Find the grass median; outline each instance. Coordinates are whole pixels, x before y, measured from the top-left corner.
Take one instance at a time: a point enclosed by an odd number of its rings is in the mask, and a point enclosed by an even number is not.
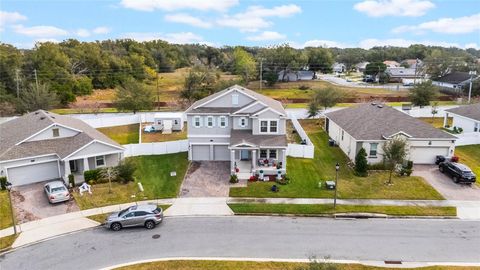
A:
[[[10,235],[5,237],[1,237],[0,240],[0,251],[9,249],[12,245],[18,236],[18,234],[16,235]]]
[[[260,204],[246,203],[244,204],[228,204],[235,214],[288,214],[306,216],[313,215],[329,215],[335,213],[365,213],[384,214],[392,216],[456,216],[456,207],[431,207],[409,206],[384,206],[362,205],[337,205],[335,212],[333,208],[333,204]]]

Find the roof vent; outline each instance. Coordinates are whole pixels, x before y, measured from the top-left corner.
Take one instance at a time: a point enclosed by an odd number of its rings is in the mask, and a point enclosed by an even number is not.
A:
[[[40,117],[40,120],[43,120],[47,117],[42,117],[44,116]]]
[[[40,113],[37,111],[33,114],[38,115]]]
[[[370,104],[374,106],[378,104],[374,102],[372,102],[372,103]]]
[[[380,104],[376,106],[379,108],[383,108],[383,105]]]

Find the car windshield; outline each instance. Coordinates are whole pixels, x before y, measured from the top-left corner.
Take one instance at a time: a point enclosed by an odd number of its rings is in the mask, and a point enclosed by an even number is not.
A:
[[[160,208],[155,208],[157,209],[153,210],[153,213],[158,214],[162,212],[162,209]]]
[[[51,188],[51,191],[52,193],[65,191],[66,190],[65,187],[59,186],[61,187],[55,187]]]
[[[122,216],[124,214],[128,211],[128,207],[127,209],[122,210],[118,213],[118,217]]]

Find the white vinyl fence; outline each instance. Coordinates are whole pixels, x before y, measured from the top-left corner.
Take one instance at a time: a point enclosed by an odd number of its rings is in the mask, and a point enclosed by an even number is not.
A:
[[[458,138],[455,143],[456,147],[457,146],[480,144],[480,133],[478,132],[468,132],[470,133],[455,134]]]
[[[304,130],[294,115],[290,115],[290,119],[295,129],[301,138],[301,139],[305,141],[306,143],[305,145],[301,144],[288,144],[287,153],[288,156],[306,158],[313,158],[314,156],[314,146],[313,144]]]
[[[188,140],[179,140],[175,141],[162,142],[148,143],[132,144],[122,145],[126,148],[124,155],[125,157],[147,155],[158,155],[175,153],[184,152],[188,152]]]

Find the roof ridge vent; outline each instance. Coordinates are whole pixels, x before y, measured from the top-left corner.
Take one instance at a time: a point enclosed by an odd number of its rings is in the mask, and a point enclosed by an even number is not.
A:
[[[383,105],[382,104],[378,104],[377,107],[379,108],[383,108]]]
[[[378,104],[376,102],[372,102],[371,104],[372,106],[376,106]]]

